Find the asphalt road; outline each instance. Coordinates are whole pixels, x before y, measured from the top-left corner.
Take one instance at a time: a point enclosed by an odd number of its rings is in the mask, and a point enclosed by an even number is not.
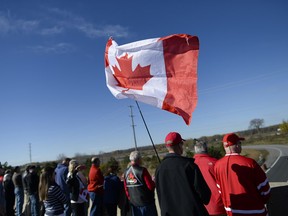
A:
[[[287,182],[288,180],[288,145],[256,145],[252,146],[243,146],[243,148],[262,149],[268,150],[269,154],[265,162],[266,164],[268,169],[266,172],[269,182]]]

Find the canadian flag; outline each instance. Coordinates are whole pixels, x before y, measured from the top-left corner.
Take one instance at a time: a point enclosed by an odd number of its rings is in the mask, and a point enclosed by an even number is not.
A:
[[[130,98],[182,116],[187,125],[190,125],[192,114],[196,106],[198,98],[197,95],[197,67],[199,47],[199,42],[198,37],[185,34],[175,34],[169,36],[143,40],[119,46],[115,41],[110,38],[106,44],[105,57],[105,64],[106,82],[107,86],[111,92],[117,99]]]

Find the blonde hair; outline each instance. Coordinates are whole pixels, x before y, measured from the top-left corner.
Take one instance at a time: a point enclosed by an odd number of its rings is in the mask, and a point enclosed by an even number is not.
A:
[[[73,172],[75,169],[79,164],[77,160],[73,159],[69,162],[69,168],[68,166],[69,173],[73,173]]]

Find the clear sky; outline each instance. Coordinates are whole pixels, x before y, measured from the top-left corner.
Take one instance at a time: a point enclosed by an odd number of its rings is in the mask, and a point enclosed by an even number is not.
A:
[[[137,146],[151,145],[150,140],[134,101],[129,99],[119,100],[115,99],[106,86],[104,67],[104,52],[106,43],[110,35],[120,45],[144,39],[166,36],[177,33],[184,33],[199,36],[200,48],[198,66],[198,104],[193,114],[191,125],[187,126],[180,116],[159,109],[139,102],[139,104],[155,144],[162,143],[167,133],[171,131],[179,131],[184,138],[196,138],[206,135],[220,134],[247,129],[250,121],[255,118],[263,118],[266,126],[280,123],[288,118],[288,2],[284,0],[247,0],[229,1],[217,0],[195,1],[191,0],[165,1],[133,1],[57,0],[41,1],[37,0],[17,1],[0,0],[0,161],[13,165],[19,165],[30,162],[29,143],[31,143],[32,161],[41,161],[56,160],[61,153],[72,158],[76,154],[93,154],[134,147],[129,105],[133,106]]]

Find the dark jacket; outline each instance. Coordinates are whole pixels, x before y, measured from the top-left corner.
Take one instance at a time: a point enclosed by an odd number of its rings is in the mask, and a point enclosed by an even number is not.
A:
[[[125,172],[124,177],[125,175],[125,181],[124,183],[128,192],[127,196],[128,195],[130,199],[130,202],[135,206],[145,206],[155,202],[154,197],[154,190],[155,186],[153,181],[153,190],[149,190],[148,186],[144,178],[144,176],[145,172],[147,176],[147,174],[150,176],[146,169],[146,168],[137,165],[133,165],[128,168]]]
[[[119,178],[116,174],[111,173],[107,176],[105,176],[104,183],[104,204],[118,204],[120,195],[121,187],[122,189],[122,184]]]
[[[71,200],[76,201],[78,201],[80,189],[79,186],[80,188],[79,178],[78,180],[77,173],[79,171],[75,170],[72,174],[73,175],[69,175],[66,181],[67,181],[67,184],[70,192],[70,196]]]
[[[38,189],[39,181],[39,177],[36,172],[30,172],[32,173],[28,173],[26,178],[27,186],[28,186],[27,189],[29,195],[37,194],[38,196]]]
[[[210,200],[211,192],[204,179],[198,167],[194,162],[194,158],[187,158],[176,154],[168,153],[165,157],[161,163],[157,168],[156,173],[156,187],[162,216],[177,216],[175,215],[188,216],[208,216],[208,212],[205,208],[204,204],[208,204],[209,200]]]

